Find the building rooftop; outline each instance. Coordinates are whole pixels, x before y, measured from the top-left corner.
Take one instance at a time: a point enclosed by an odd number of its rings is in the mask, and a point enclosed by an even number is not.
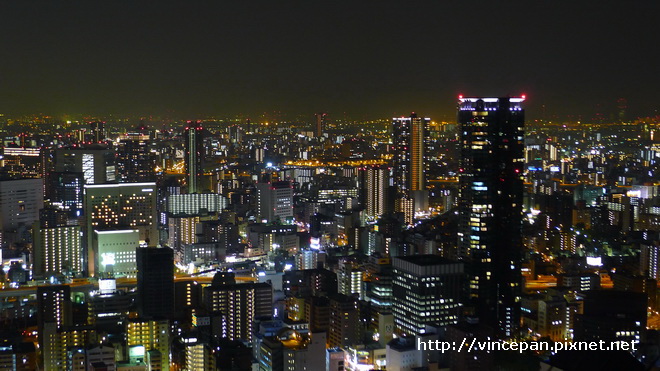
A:
[[[407,262],[422,266],[426,266],[446,264],[452,264],[457,262],[455,261],[441,257],[437,255],[416,255],[412,256],[397,257],[396,259],[400,259]]]

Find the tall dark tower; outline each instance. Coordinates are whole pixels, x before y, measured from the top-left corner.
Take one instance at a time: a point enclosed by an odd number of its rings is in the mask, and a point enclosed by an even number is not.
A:
[[[185,166],[188,184],[188,193],[194,193],[198,192],[198,186],[203,169],[202,170],[203,143],[203,128],[200,121],[188,121],[184,133],[186,142],[185,143]]]
[[[316,120],[315,131],[315,137],[319,138],[319,137],[323,136],[324,131],[325,133],[326,125],[326,118],[327,114],[325,113],[316,113],[315,116]]]
[[[137,277],[138,303],[138,314],[142,317],[160,319],[170,318],[174,312],[174,271],[173,250],[170,248],[161,248],[147,247],[147,248],[136,248],[136,260],[138,272]]]
[[[458,111],[458,121],[461,127],[461,158],[459,171],[460,187],[459,209],[460,215],[458,257],[470,264],[470,296],[480,319],[495,328],[499,336],[505,338],[513,336],[518,332],[520,317],[521,274],[520,268],[522,251],[522,220],[524,145],[524,111],[521,106],[524,98],[459,98]]]

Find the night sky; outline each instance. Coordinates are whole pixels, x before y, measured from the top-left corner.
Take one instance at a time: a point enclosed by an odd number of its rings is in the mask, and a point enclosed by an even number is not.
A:
[[[282,111],[285,118],[325,111],[335,118],[347,114],[356,118],[384,118],[416,111],[432,118],[453,118],[457,95],[528,95],[528,117],[537,118],[554,114],[591,116],[596,112],[614,112],[618,98],[627,98],[630,115],[657,115],[660,104],[660,0],[597,1],[585,0],[555,1],[298,1],[175,2],[139,1],[24,1],[0,2],[0,114],[36,113],[159,114],[170,111],[180,115],[258,115],[263,112]]]

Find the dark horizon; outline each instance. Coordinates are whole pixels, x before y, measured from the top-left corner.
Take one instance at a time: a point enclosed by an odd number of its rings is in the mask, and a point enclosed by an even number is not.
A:
[[[655,21],[660,14],[658,2],[584,1],[577,4],[563,0],[550,3],[513,1],[500,5],[479,1],[466,4],[379,2],[277,2],[225,3],[125,2],[34,2],[0,3],[1,52],[0,65],[0,113],[9,114],[47,113],[55,115],[66,114],[172,115],[186,117],[214,115],[256,117],[265,112],[281,111],[287,117],[328,111],[333,117],[386,118],[419,112],[435,120],[454,119],[457,95],[486,96],[527,95],[528,119],[579,117],[587,121],[599,112],[607,119],[616,112],[619,98],[626,98],[629,118],[657,115],[659,106],[653,96],[660,81]]]

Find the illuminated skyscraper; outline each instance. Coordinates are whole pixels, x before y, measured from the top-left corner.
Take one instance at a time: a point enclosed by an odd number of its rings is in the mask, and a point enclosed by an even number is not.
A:
[[[360,171],[362,177],[361,178],[362,195],[367,215],[374,218],[377,218],[387,212],[389,187],[390,185],[390,169],[383,166],[374,166],[370,167],[367,167]]]
[[[480,319],[497,330],[497,334],[502,337],[515,336],[520,320],[521,274],[520,270],[522,242],[522,218],[524,147],[523,138],[524,112],[521,105],[525,98],[460,98],[458,107],[458,121],[461,127],[460,192],[459,204],[460,216],[458,250],[458,257],[470,263],[470,293]]]
[[[401,193],[424,190],[426,183],[426,168],[427,164],[426,160],[430,140],[429,133],[429,125],[430,119],[419,117],[413,112],[410,117],[393,118],[394,167],[395,173],[395,184]]]
[[[187,125],[184,132],[185,138],[185,166],[188,184],[188,193],[195,193],[199,191],[199,184],[200,178],[203,172],[202,165],[202,158],[204,153],[203,146],[203,128],[200,121],[188,121]]]

